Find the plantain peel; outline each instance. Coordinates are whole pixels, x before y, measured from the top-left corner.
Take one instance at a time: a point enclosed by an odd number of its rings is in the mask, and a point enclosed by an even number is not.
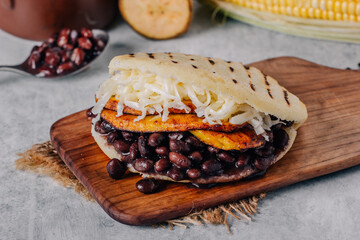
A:
[[[208,145],[224,150],[244,150],[250,148],[254,148],[262,146],[265,142],[264,138],[260,136],[256,135],[255,131],[247,127],[243,127],[238,131],[230,133],[219,132],[204,130],[196,130],[190,131],[193,135],[197,137],[200,141]]]
[[[206,122],[203,122],[203,119],[196,116],[196,114],[169,114],[167,122],[162,122],[161,117],[152,115],[146,117],[138,121],[134,121],[137,117],[136,115],[124,114],[120,116],[116,116],[117,112],[112,110],[104,109],[101,114],[102,118],[116,128],[120,130],[130,131],[137,132],[181,132],[191,130],[208,130],[224,132],[233,132],[238,130],[247,124],[240,125],[236,125],[225,122],[221,125],[218,124],[212,125]]]
[[[194,106],[190,100],[185,100],[182,102],[190,108],[190,110],[191,111],[187,112],[184,110],[172,108],[169,108],[168,110],[170,114],[175,113],[173,114],[188,113],[195,113],[195,111],[196,107]],[[117,107],[119,100],[112,96],[106,104],[104,108],[107,109],[115,111],[117,111]],[[124,106],[123,113],[126,114],[130,114],[139,116],[142,114],[141,111],[136,110],[125,105]],[[154,114],[159,114],[159,112],[155,112]],[[150,115],[149,111],[146,115]],[[95,100],[98,101],[98,99]]]

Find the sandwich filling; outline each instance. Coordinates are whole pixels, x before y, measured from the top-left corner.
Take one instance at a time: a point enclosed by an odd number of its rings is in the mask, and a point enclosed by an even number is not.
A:
[[[144,73],[137,70],[132,69],[120,71],[103,83],[96,94],[97,102],[92,111],[98,116],[93,120],[93,129],[103,140],[106,145],[116,151],[120,161],[125,162],[131,171],[139,172],[146,176],[177,181],[190,181],[198,184],[234,181],[248,176],[257,172],[265,171],[288,146],[289,142],[289,136],[287,130],[294,123],[279,119],[269,114],[258,111],[245,102],[236,102],[230,98],[195,86],[189,86],[173,78],[165,78],[149,72]]]

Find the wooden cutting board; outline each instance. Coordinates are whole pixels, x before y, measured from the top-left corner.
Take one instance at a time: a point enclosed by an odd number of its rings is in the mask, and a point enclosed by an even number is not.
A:
[[[330,173],[360,164],[360,71],[332,69],[292,57],[281,57],[250,64],[257,67],[267,74],[275,78],[290,91],[298,96],[307,106],[309,118],[303,126],[299,129],[296,141],[289,153],[281,160],[270,168],[264,177],[258,179],[224,184],[208,189],[196,189],[184,184],[168,183],[160,192],[149,195],[144,195],[136,190],[135,185],[140,178],[137,174],[129,174],[123,179],[116,181],[109,177],[106,170],[106,165],[109,160],[101,151],[90,134],[90,120],[88,120],[84,111],[68,116],[54,123],[51,129],[51,139],[60,156],[75,175],[87,188],[96,200],[111,217],[120,222],[132,225],[145,225],[152,224],[187,214],[193,211],[206,208],[233,201],[252,195],[269,191],[308,179]]]

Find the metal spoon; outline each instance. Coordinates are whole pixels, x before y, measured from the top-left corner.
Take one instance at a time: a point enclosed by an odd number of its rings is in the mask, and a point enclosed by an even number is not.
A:
[[[24,75],[29,76],[44,78],[44,77],[48,78],[52,78],[68,76],[76,74],[80,72],[89,67],[89,66],[98,56],[102,54],[105,49],[107,45],[109,40],[109,36],[108,33],[102,30],[98,29],[94,29],[92,30],[94,39],[100,39],[104,42],[104,46],[100,54],[91,59],[92,60],[88,62],[84,65],[74,71],[59,75],[47,76],[45,76],[39,73],[36,73],[36,70],[30,69],[27,64],[29,57],[22,63],[18,65],[10,66],[1,66],[0,64],[0,71],[7,71],[17,73]]]

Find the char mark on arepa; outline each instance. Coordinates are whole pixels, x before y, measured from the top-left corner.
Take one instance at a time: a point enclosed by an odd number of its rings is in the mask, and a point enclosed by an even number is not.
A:
[[[193,68],[197,69],[199,68],[195,65],[192,65]]]
[[[134,57],[135,54],[133,53],[127,54],[131,57]]]
[[[249,83],[252,90],[255,91],[256,91],[255,87],[252,83],[251,80]]]
[[[231,67],[229,67],[230,71],[233,72],[234,72],[234,69]]]
[[[247,70],[249,70],[250,67],[246,65],[244,65],[244,68]]]
[[[179,62],[172,60],[171,61],[176,64]]]
[[[284,98],[288,105],[290,105],[290,103],[288,99],[288,92],[285,90],[283,90],[284,96]]]
[[[268,86],[270,86],[270,84],[267,79],[268,76],[266,75],[264,75],[265,79],[265,84]]]
[[[236,84],[237,84],[237,80],[233,79],[231,80]]]
[[[210,59],[208,60],[211,65],[214,65],[216,63],[212,60]]]
[[[150,58],[154,59],[153,53],[147,53],[147,54],[149,57]]]
[[[273,99],[273,97],[269,88],[267,88],[268,95]]]

